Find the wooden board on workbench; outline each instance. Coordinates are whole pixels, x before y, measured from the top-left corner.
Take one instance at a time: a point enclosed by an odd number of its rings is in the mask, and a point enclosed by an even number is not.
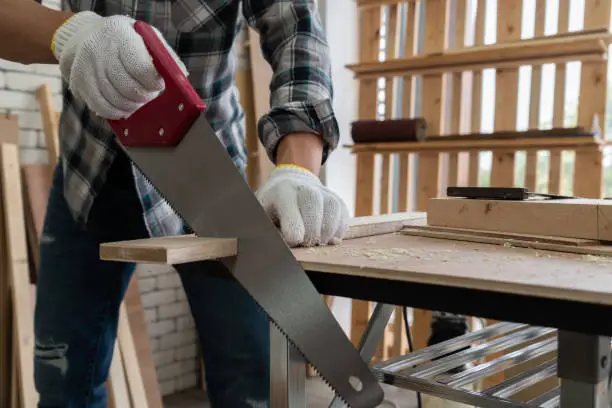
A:
[[[524,201],[451,198],[445,197],[430,200],[427,215],[428,225],[441,227],[464,228],[513,233],[533,234],[607,241],[612,239],[612,201],[606,200],[577,199],[545,200],[528,200]]]
[[[197,238],[191,234],[182,236],[164,237],[136,240],[105,243],[100,246],[100,257],[105,260],[124,261],[130,259],[140,263],[157,263],[174,265],[202,260],[233,256],[237,254],[236,239],[214,238]],[[346,240],[400,231],[406,225],[425,225],[425,213],[409,212],[406,213],[396,213],[379,216],[363,217],[357,217],[352,219],[349,224],[349,228],[345,236]]]
[[[551,237],[535,235],[492,233],[488,231],[433,227],[424,226],[422,227],[415,226],[413,227],[407,227],[400,231],[401,234],[459,241],[475,242],[485,244],[502,245],[508,247],[517,247],[588,255],[612,257],[612,245],[602,245],[600,241],[575,239],[559,237]]]
[[[418,283],[435,284],[514,294],[539,296],[550,298],[612,305],[612,276],[609,272],[612,265],[612,260],[606,257],[587,256],[526,248],[517,248],[403,235],[398,232],[347,240],[339,245],[313,248],[294,248],[293,253],[305,269],[341,275],[359,276]],[[125,262],[138,262],[138,259],[124,259]],[[138,240],[142,243],[153,240]]]

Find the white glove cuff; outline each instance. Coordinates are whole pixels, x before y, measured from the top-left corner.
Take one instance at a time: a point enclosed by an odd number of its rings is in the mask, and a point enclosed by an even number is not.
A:
[[[305,169],[298,166],[288,165],[280,165],[274,169],[271,175],[271,178],[277,177],[281,177],[298,178],[303,180],[321,184],[321,182],[319,178],[311,172]]]
[[[53,37],[52,44],[53,53],[57,60],[59,61],[62,52],[72,38],[84,29],[90,29],[92,25],[100,21],[103,17],[91,11],[83,11],[74,15],[64,22],[64,24],[57,29]]]

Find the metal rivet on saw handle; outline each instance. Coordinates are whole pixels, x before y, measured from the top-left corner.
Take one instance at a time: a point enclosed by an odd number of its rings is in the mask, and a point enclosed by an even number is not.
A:
[[[124,136],[128,136],[129,131],[126,127],[126,129],[124,129],[123,134]]]
[[[163,136],[165,132],[164,129],[165,128],[160,128],[158,132],[160,136]]]
[[[178,106],[178,110],[181,111],[183,111],[184,107],[184,104],[182,103],[181,102]]]

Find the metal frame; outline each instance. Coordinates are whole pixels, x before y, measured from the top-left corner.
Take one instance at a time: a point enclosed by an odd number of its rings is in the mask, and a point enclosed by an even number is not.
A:
[[[502,322],[426,348],[374,365],[371,369],[380,382],[464,404],[487,408],[608,408],[608,381],[610,373],[610,337],[578,333],[516,323]],[[272,408],[288,407],[306,408],[305,383],[305,361],[287,342],[283,335],[273,327],[271,347],[273,390]],[[394,305],[378,303],[370,319],[359,346],[360,355],[367,361],[371,359],[394,310]],[[477,383],[487,376],[504,371],[508,368],[549,355],[549,359],[498,384],[478,392],[472,391],[469,386]],[[528,402],[521,403],[512,400],[512,396],[531,386],[554,376],[560,377],[560,385]],[[483,363],[482,358],[511,349],[509,353]],[[337,398],[333,399],[329,408],[338,408],[346,406]],[[451,370],[467,363],[473,363],[470,368],[457,372]]]

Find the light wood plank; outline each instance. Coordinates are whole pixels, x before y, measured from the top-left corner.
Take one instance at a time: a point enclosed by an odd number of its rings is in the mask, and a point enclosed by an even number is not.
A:
[[[176,264],[221,258],[237,255],[236,239],[203,238],[190,235],[179,236],[152,238],[137,240],[123,241],[104,243],[100,245],[100,257],[104,260],[120,261],[133,260],[134,262],[176,265]],[[355,217],[350,221],[349,228],[345,235],[344,240],[350,240],[365,237],[397,232],[406,225],[423,224],[425,220],[425,214],[417,212],[408,212],[374,216]]]
[[[13,327],[15,331],[18,359],[20,400],[23,408],[36,408],[38,401],[38,395],[34,386],[34,374],[33,370],[34,352],[33,311],[31,301],[28,258],[20,172],[18,145],[5,143],[0,145],[0,153],[2,185],[2,194],[4,213],[4,226],[6,230],[7,253],[9,277],[13,302]]]

